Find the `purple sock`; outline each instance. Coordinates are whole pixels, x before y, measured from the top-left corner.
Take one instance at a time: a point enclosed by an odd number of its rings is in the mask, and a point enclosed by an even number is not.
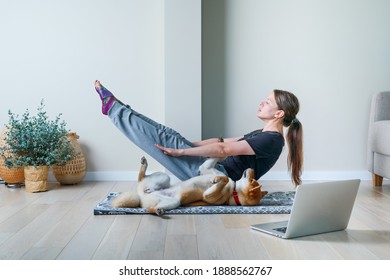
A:
[[[108,97],[114,96],[111,92],[102,85],[99,86],[101,87],[95,87],[95,88],[99,95],[101,99],[102,100],[103,100]]]
[[[102,101],[102,112],[105,116],[106,114],[107,116],[108,112],[114,103],[115,103],[116,99],[114,96],[109,96],[105,98]]]
[[[116,100],[115,96],[99,82],[98,86],[95,85],[95,89],[99,95],[100,98],[102,102],[102,113],[105,115],[107,115],[109,110],[112,106]]]

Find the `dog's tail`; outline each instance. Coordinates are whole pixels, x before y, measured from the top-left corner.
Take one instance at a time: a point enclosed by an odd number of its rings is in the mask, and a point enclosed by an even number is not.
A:
[[[120,194],[112,200],[111,205],[114,208],[136,208],[140,207],[140,198],[135,189],[127,192],[124,192]]]

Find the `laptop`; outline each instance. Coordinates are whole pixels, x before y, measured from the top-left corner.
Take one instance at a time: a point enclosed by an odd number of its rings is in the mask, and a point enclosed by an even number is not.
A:
[[[289,220],[287,221],[257,224],[251,226],[252,229],[274,235],[278,237],[287,239],[310,235],[343,230],[347,227],[351,214],[360,183],[358,178],[353,180],[335,181],[327,182],[303,184],[297,187],[294,200],[291,211]]]

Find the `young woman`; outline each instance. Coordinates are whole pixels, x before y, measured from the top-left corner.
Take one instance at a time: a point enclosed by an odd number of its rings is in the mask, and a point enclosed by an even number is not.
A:
[[[255,176],[257,180],[271,169],[278,159],[282,151],[284,143],[283,127],[289,127],[286,136],[289,149],[288,160],[288,166],[291,173],[291,178],[295,185],[300,185],[303,161],[302,144],[302,125],[296,117],[299,110],[299,102],[295,95],[287,91],[275,90],[261,103],[256,116],[263,122],[263,128],[249,133],[242,137],[228,138],[213,138],[197,142],[190,142],[174,130],[152,120],[133,110],[129,105],[125,105],[118,99],[98,81],[95,81],[95,88],[99,95],[102,102],[102,113],[109,116],[115,126],[119,129],[135,144],[155,159],[181,180],[185,180],[195,176],[199,175],[199,167],[208,157],[225,158],[217,164],[216,168],[220,170],[236,182],[247,168],[255,169]]]

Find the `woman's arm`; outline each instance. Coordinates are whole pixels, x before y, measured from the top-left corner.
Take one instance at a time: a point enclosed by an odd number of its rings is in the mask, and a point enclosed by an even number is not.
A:
[[[184,156],[198,156],[209,157],[222,158],[227,156],[244,155],[253,155],[255,154],[248,142],[244,140],[245,141],[223,142],[215,142],[213,143],[186,149],[176,149],[164,147],[156,143],[156,147],[163,151],[164,154],[171,156],[177,156],[175,157]]]
[[[196,142],[193,142],[194,145],[198,147],[199,146],[209,145],[210,144],[223,142],[225,143],[232,142],[236,142],[243,137],[224,138],[220,137],[221,138],[212,138]]]

